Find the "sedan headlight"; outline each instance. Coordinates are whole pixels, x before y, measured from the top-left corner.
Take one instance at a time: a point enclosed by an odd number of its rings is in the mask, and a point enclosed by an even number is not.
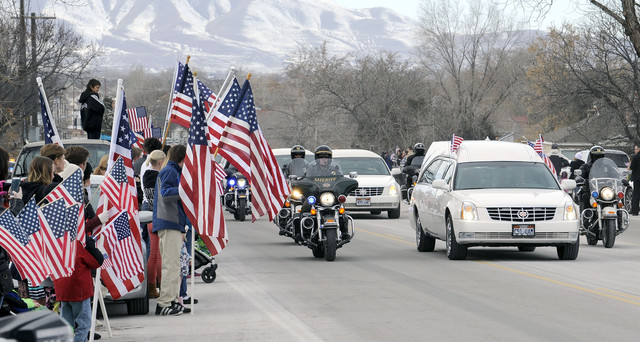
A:
[[[302,199],[302,194],[298,189],[294,189],[291,193],[291,198],[295,199],[293,200],[298,200],[298,201]]]
[[[564,220],[574,221],[577,220],[577,212],[575,207],[573,203],[569,202],[566,202],[564,206]]]
[[[615,193],[611,187],[603,187],[600,192],[600,196],[603,200],[608,201],[610,201],[614,199],[615,195]]]
[[[393,185],[390,185],[389,190],[389,195],[392,196],[396,196],[397,194],[397,188],[395,184],[391,184]]]
[[[247,180],[243,178],[241,178],[237,180],[237,187],[241,189],[243,189],[245,188],[247,184]]]
[[[474,204],[470,202],[463,202],[461,210],[461,219],[464,220],[478,220],[478,213],[475,204]]]
[[[330,206],[334,204],[335,202],[335,197],[332,193],[328,192],[324,192],[320,197],[320,204],[324,206]]]

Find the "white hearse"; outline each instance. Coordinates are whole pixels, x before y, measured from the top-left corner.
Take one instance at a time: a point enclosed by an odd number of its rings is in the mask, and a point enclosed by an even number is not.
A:
[[[529,252],[540,246],[556,246],[559,259],[572,260],[577,258],[579,247],[579,227],[577,206],[564,190],[573,190],[576,186],[575,181],[566,179],[559,183],[543,161],[531,147],[525,144],[496,141],[464,141],[456,152],[450,153],[448,141],[433,143],[429,149],[410,200],[410,225],[415,229],[417,247],[420,252],[433,252],[436,239],[445,240],[448,259],[466,259],[468,246],[516,246],[520,251]]]

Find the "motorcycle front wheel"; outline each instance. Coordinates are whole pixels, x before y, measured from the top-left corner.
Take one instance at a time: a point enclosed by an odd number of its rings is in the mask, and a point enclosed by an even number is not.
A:
[[[239,221],[245,221],[246,211],[246,199],[239,199],[237,208],[238,218]]]
[[[327,229],[324,233],[325,239],[324,243],[325,257],[326,261],[334,261],[336,257],[337,243],[337,229]]]
[[[612,248],[615,242],[616,232],[616,220],[614,219],[608,219],[604,221],[602,235],[603,244],[605,248]]]

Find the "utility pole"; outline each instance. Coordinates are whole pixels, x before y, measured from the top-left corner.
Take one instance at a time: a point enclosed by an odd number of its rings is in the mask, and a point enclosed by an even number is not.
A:
[[[28,89],[27,95],[23,97],[21,105],[22,109],[23,125],[22,133],[23,143],[25,142],[28,135],[29,126],[37,126],[38,112],[38,102],[36,79],[37,75],[36,34],[37,30],[36,23],[36,19],[56,19],[55,17],[37,16],[31,12],[31,32],[30,36],[31,42],[31,63],[29,73],[27,69],[27,38],[26,21],[24,0],[20,0],[20,12],[18,17],[11,17],[19,20],[18,61],[19,66],[18,71],[18,77],[20,80],[19,86],[24,89]],[[28,104],[24,103],[26,98],[31,100]]]

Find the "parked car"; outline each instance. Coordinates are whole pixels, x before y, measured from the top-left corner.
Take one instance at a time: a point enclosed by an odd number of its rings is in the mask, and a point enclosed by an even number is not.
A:
[[[340,165],[344,174],[348,175],[352,172],[357,172],[358,188],[349,194],[344,205],[346,210],[354,212],[357,211],[368,211],[372,214],[379,214],[383,211],[387,211],[388,217],[394,219],[400,217],[400,206],[401,198],[400,187],[393,175],[401,171],[395,167],[392,173],[381,156],[371,151],[358,149],[333,149],[333,161]]]
[[[466,259],[468,246],[516,246],[521,251],[532,251],[539,246],[556,246],[559,259],[573,260],[577,258],[579,247],[579,214],[577,206],[564,190],[573,190],[576,186],[575,180],[565,179],[560,183],[533,149],[524,144],[495,141],[464,141],[455,153],[449,152],[449,142],[435,142],[421,170],[410,201],[410,224],[416,232],[417,249],[422,252],[433,252],[436,239],[446,241],[446,252],[449,259]]]
[[[127,313],[130,315],[146,315],[149,311],[149,301],[147,293],[148,288],[146,276],[147,264],[146,252],[147,246],[143,243],[141,243],[145,274],[145,278],[141,284],[128,293],[124,295],[117,300],[113,300],[110,294],[106,293],[105,302],[126,303],[127,305]],[[91,175],[90,198],[90,203],[94,208],[98,208],[100,193],[100,186],[105,177],[102,175]],[[148,211],[139,211],[141,225],[152,221],[152,212]]]
[[[272,150],[277,161],[281,169],[291,161],[291,148],[276,148]],[[305,149],[305,160],[308,162],[314,162],[314,153],[311,151]]]
[[[611,159],[616,165],[619,169],[621,174],[625,174],[628,172],[628,168],[630,161],[628,154],[622,151],[618,150],[609,149],[605,149],[605,157]],[[588,162],[589,150],[582,150],[582,159],[585,163]]]
[[[102,156],[109,153],[110,143],[104,140],[90,139],[66,139],[62,141],[63,146],[67,147],[74,146],[82,146],[88,149],[90,153],[89,158],[89,162],[93,168],[97,167]],[[15,163],[12,176],[24,178],[28,176],[28,171],[30,163],[35,157],[40,155],[40,150],[43,145],[44,147],[44,141],[39,141],[26,144],[19,153]]]

